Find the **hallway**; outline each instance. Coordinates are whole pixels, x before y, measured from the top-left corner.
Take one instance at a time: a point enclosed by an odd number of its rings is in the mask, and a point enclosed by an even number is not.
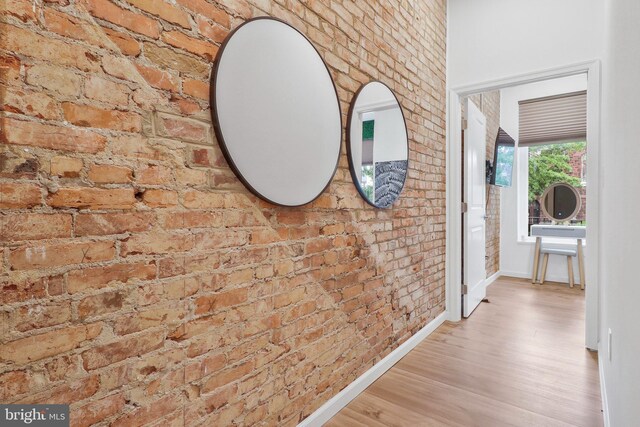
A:
[[[556,284],[534,285],[524,279],[500,278],[486,291],[490,302],[481,304],[470,318],[457,324],[445,323],[353,401],[329,422],[327,426],[507,426],[602,426],[602,420],[597,355],[584,349],[584,292]]]

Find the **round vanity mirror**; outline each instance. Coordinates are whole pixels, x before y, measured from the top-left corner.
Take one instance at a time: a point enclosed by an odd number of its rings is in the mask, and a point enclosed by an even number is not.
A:
[[[371,82],[362,86],[356,94],[350,108],[347,129],[347,149],[351,175],[359,192],[368,203],[379,208],[389,208],[399,197],[405,182],[408,166],[408,136],[403,113],[397,98],[389,87],[379,82]]]
[[[230,166],[238,177],[249,190],[266,201],[283,206],[298,206],[311,202],[320,195],[329,184],[337,168],[342,139],[341,114],[337,93],[330,73],[319,53],[307,38],[297,30],[282,21],[270,18],[256,18],[241,25],[228,36],[218,53],[211,84],[212,116],[217,139]]]
[[[541,209],[547,217],[555,221],[568,221],[576,217],[580,211],[582,205],[581,196],[576,188],[566,183],[555,183],[548,187],[544,192],[540,200]]]

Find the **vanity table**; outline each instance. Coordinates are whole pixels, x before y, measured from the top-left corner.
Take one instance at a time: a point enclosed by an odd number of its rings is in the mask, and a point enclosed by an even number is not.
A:
[[[584,263],[583,240],[586,236],[586,226],[544,225],[533,225],[531,228],[531,235],[536,237],[536,241],[534,253],[534,263],[533,267],[532,284],[538,282],[538,266],[541,253],[545,254],[544,255],[542,277],[542,283],[544,282],[544,278],[549,255],[551,254],[567,256],[569,280],[570,287],[573,287],[573,268],[571,260],[572,256],[577,256],[578,260],[581,290],[585,288],[585,276]],[[573,239],[577,240],[577,250],[560,248],[543,247],[542,240],[544,237]]]

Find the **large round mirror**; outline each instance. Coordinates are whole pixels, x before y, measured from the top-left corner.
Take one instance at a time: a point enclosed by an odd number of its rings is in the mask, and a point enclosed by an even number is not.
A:
[[[366,201],[375,207],[384,208],[390,207],[399,197],[405,182],[408,165],[408,137],[403,112],[395,95],[387,86],[379,82],[370,82],[360,88],[351,104],[347,128],[347,149],[351,175],[359,192]]]
[[[337,93],[330,73],[319,53],[306,37],[288,24],[272,18],[256,18],[243,24],[230,34],[218,52],[212,80],[212,116],[217,137],[228,164],[248,189],[261,198],[275,204],[286,206],[299,206],[310,202],[319,196],[329,184],[337,168],[342,138],[341,114]]]
[[[576,188],[566,183],[555,183],[548,187],[544,192],[540,200],[542,212],[549,218],[554,221],[568,221],[576,217],[580,211],[582,204],[581,196]]]

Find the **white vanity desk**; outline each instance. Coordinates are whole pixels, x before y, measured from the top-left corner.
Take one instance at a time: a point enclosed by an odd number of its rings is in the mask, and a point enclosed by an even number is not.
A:
[[[541,254],[544,254],[542,276],[540,284],[544,282],[549,254],[567,256],[569,282],[572,288],[574,284],[573,273],[572,257],[577,256],[579,265],[580,285],[583,290],[585,286],[585,278],[583,246],[583,240],[586,236],[586,227],[582,226],[542,225],[533,225],[531,228],[531,236],[536,236],[536,241],[534,253],[534,263],[533,267],[532,284],[538,282],[538,266]],[[558,248],[544,247],[542,241],[543,237],[574,239],[578,240],[576,249],[568,248]]]

